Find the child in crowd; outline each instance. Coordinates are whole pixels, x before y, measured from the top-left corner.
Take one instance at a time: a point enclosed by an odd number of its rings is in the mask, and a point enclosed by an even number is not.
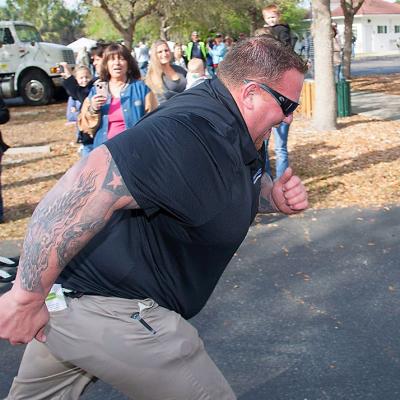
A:
[[[81,107],[81,103],[79,100],[75,100],[69,95],[67,106],[66,116],[68,122],[76,122],[78,117],[79,112]],[[87,86],[92,77],[89,67],[83,65],[79,65],[75,70],[75,77],[79,86],[83,87]]]
[[[262,13],[265,23],[264,27],[269,27],[274,37],[283,43],[289,46],[292,46],[291,39],[291,34],[289,25],[281,23],[281,13],[279,8],[276,4],[272,4],[263,8]]]
[[[193,87],[201,83],[205,80],[208,79],[206,75],[204,64],[202,60],[198,58],[193,58],[189,61],[188,65],[188,69],[187,76],[186,75],[187,82],[186,89],[192,88]]]
[[[264,27],[268,28],[267,34],[272,34],[277,39],[286,45],[291,47],[291,38],[290,27],[286,24],[281,23],[281,13],[277,5],[273,4],[263,8],[262,13],[265,23]],[[289,129],[290,125],[282,121],[279,127],[273,128],[274,142],[274,147],[276,159],[276,170],[275,179],[278,179],[284,172],[289,165],[287,145]],[[273,177],[270,166],[268,151],[268,146],[269,140],[265,141],[266,160],[265,171],[272,177]]]
[[[75,78],[77,82],[80,87],[86,87],[92,79],[92,75],[88,66],[80,65],[75,69],[74,74]],[[71,96],[68,98],[67,113],[67,120],[70,122],[77,122],[80,111],[82,105],[79,100],[74,100]],[[86,134],[78,130],[77,133],[77,143],[80,143],[81,145],[78,151],[83,155],[87,153],[83,151],[88,145],[90,149],[93,143],[93,138]]]

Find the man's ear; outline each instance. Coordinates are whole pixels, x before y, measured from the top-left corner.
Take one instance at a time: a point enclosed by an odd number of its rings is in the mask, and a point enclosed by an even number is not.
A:
[[[249,83],[242,86],[241,95],[242,102],[244,107],[250,110],[254,109],[254,96],[256,93],[257,87],[254,83]]]

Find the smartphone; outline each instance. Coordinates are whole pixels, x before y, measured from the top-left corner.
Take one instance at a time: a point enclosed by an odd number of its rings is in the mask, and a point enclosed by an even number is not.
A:
[[[96,92],[97,95],[101,95],[105,97],[107,97],[108,93],[108,87],[107,82],[98,80],[98,81],[95,82]]]

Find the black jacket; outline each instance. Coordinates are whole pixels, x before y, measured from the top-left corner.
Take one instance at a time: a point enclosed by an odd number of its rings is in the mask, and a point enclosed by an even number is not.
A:
[[[278,24],[272,27],[271,26],[274,37],[286,45],[292,47],[291,35],[291,31],[289,25],[285,24]]]

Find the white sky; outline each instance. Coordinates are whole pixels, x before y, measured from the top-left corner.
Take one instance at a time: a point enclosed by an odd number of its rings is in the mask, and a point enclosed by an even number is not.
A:
[[[64,3],[66,7],[71,9],[76,8],[77,5],[79,0],[64,0]],[[6,4],[6,0],[0,0],[0,7],[4,7]]]

